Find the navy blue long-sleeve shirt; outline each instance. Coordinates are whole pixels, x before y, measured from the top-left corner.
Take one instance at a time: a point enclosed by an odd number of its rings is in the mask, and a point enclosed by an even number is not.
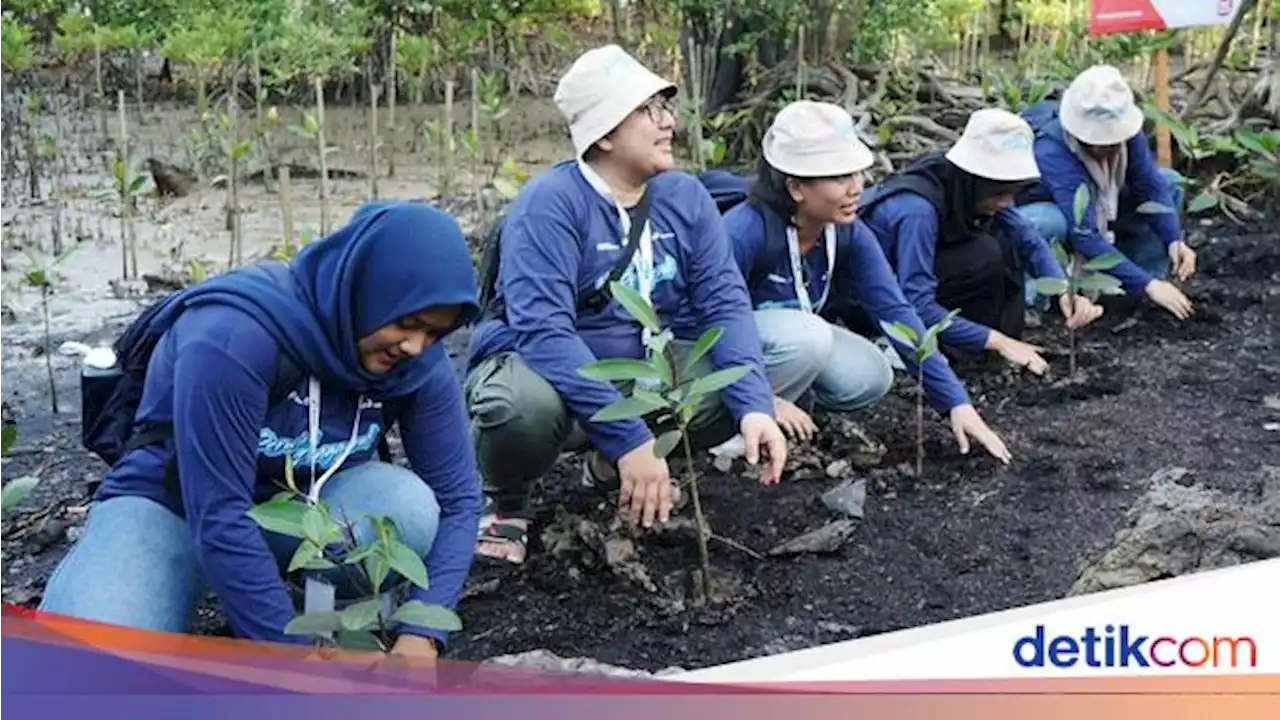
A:
[[[506,304],[506,320],[481,323],[472,338],[469,366],[498,351],[515,350],[526,364],[553,386],[596,448],[615,461],[653,437],[643,421],[637,418],[604,423],[587,422],[594,413],[622,397],[612,384],[583,377],[577,370],[599,358],[644,358],[641,328],[615,300],[598,312],[576,313],[577,298],[603,285],[626,243],[616,205],[596,190],[573,160],[560,163],[527,185],[510,209],[502,235],[496,297]],[[724,331],[709,357],[716,368],[746,364],[752,371],[721,393],[726,406],[736,420],[753,411],[773,416],[772,393],[766,376],[749,296],[734,261],[721,216],[706,188],[689,174],[671,171],[650,179],[653,196],[650,218],[654,254],[653,303],[661,323],[680,339],[693,340],[714,326]],[[634,260],[620,281],[638,291]]]
[[[897,280],[906,298],[916,309],[924,323],[932,325],[940,321],[948,311],[937,300],[937,277],[934,270],[938,241],[939,225],[935,209],[927,199],[913,192],[904,191],[883,200],[862,218],[877,238],[885,256],[896,271]],[[1015,242],[1018,251],[1029,264],[1035,277],[1066,277],[1046,243],[1026,221],[1011,208],[997,214],[996,219]],[[976,353],[986,348],[992,329],[957,315],[949,328],[942,333],[941,341],[966,351]]]
[[[875,238],[861,221],[855,221],[849,234],[837,233],[835,274],[845,282],[835,284],[847,288],[847,299],[859,304],[878,320],[890,323],[901,322],[923,336],[926,327],[915,310],[905,299]],[[765,246],[766,225],[760,211],[749,203],[742,203],[724,215],[726,231],[734,247],[734,254],[740,271],[744,277],[749,277]],[[971,403],[968,394],[942,354],[935,354],[924,362],[923,381],[932,406],[943,415],[958,406]],[[788,253],[778,253],[779,265],[762,276],[757,286],[749,288],[755,308],[782,307],[799,309]],[[816,299],[822,296],[825,286],[837,279],[827,277],[829,260],[822,237],[802,258],[810,297]],[[918,370],[910,355],[910,350],[890,338],[913,377]]]
[[[1057,103],[1046,100],[1028,109],[1023,115],[1037,131],[1034,150],[1041,177],[1039,184],[1020,198],[1020,205],[1046,196],[1068,217],[1068,227],[1075,226],[1074,198],[1079,186],[1084,184],[1097,192],[1084,164],[1068,147],[1056,115]],[[1149,201],[1173,208],[1173,188],[1160,171],[1144,134],[1138,133],[1126,143],[1128,158],[1123,193],[1128,195],[1128,203],[1135,207]],[[1072,232],[1077,253],[1089,259],[1105,254],[1116,249],[1100,232],[1095,209],[1092,202],[1087,210],[1081,227]],[[1128,258],[1107,272],[1120,280],[1125,291],[1130,294],[1141,294],[1154,277]],[[1156,234],[1167,246],[1182,239],[1179,218],[1175,213],[1159,213],[1146,216]]]
[[[308,430],[307,379],[303,377],[289,398],[268,408],[269,382],[275,377],[280,350],[274,338],[250,315],[225,305],[188,309],[159,342],[151,360],[137,417],[149,421],[173,420],[174,440],[128,453],[106,476],[97,496],[100,501],[125,494],[153,499],[186,519],[203,570],[237,637],[294,644],[310,642],[306,636],[284,634],[283,628],[297,614],[258,524],[247,515],[252,506],[275,495],[283,485],[285,457],[291,455],[300,489],[306,490],[310,477],[311,454]],[[436,538],[425,560],[430,589],[412,588],[412,598],[454,609],[471,564],[481,505],[476,466],[458,379],[447,359],[437,363],[429,381],[413,395],[399,399],[402,441],[412,469],[433,490],[441,512]],[[325,388],[321,396],[321,433],[316,458],[317,476],[334,463],[349,441],[357,410],[357,394]],[[374,460],[378,440],[385,430],[377,404],[362,409],[356,443],[343,468]],[[183,495],[180,502],[165,490],[165,462],[176,446]],[[400,631],[447,641],[447,632],[405,625]]]

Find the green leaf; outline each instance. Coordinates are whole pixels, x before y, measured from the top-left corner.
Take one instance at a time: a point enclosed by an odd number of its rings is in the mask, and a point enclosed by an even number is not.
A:
[[[662,379],[662,374],[653,364],[641,360],[629,358],[607,358],[594,361],[583,366],[578,371],[581,376],[593,379],[607,381],[632,381],[642,379]]]
[[[295,551],[288,567],[288,572],[293,572],[300,569],[325,570],[333,568],[335,564],[322,556],[317,545],[308,540],[303,540]]]
[[[692,376],[692,370],[696,365],[722,337],[723,329],[719,327],[713,327],[702,334],[695,343],[685,359],[681,373],[682,377]]]
[[[589,419],[593,422],[608,422],[644,416],[656,410],[666,407],[667,403],[659,396],[654,396],[637,391],[633,396],[623,398],[598,411]]]
[[[390,570],[387,560],[381,553],[375,552],[368,557],[364,562],[364,568],[372,587],[381,588]]]
[[[344,564],[353,565],[360,563],[370,556],[376,549],[375,545],[370,544],[361,546],[346,554],[343,558]]]
[[[609,287],[614,298],[626,309],[629,314],[652,333],[660,333],[662,329],[657,316],[650,304],[637,292],[618,281],[612,281]]]
[[[1082,278],[1079,282],[1079,290],[1083,292],[1100,292],[1108,294],[1119,294],[1123,293],[1123,287],[1120,280],[1110,275],[1102,274],[1092,274]]]
[[[381,602],[379,598],[375,598],[350,605],[341,611],[341,621],[342,629],[352,631],[367,630],[378,623]]]
[[[1111,250],[1094,258],[1088,260],[1082,265],[1082,269],[1088,271],[1104,271],[1113,269],[1123,263],[1126,259],[1124,255],[1118,251]]]
[[[383,646],[375,633],[364,630],[338,630],[334,635],[335,642],[341,647],[356,650],[365,650],[378,651],[383,650]]]
[[[302,519],[309,508],[302,504],[293,501],[284,496],[278,496],[267,502],[260,504],[251,509],[248,514],[259,526],[266,530],[296,538],[304,538],[305,534],[303,530]]]
[[[342,628],[342,613],[333,611],[307,613],[295,617],[284,628],[285,634],[298,635],[316,635],[334,632]]]
[[[1173,208],[1155,201],[1147,201],[1138,206],[1136,212],[1142,214],[1174,214]]]
[[[1055,296],[1067,293],[1069,287],[1068,282],[1065,278],[1050,277],[1036,278],[1034,285],[1038,293],[1047,296]]]
[[[682,433],[679,429],[668,431],[659,436],[655,442],[654,448],[654,452],[657,457],[665,459],[678,445],[682,437]]]
[[[915,330],[906,324],[900,322],[888,323],[881,320],[880,324],[885,333],[895,340],[902,344],[914,349],[920,339]]]
[[[1051,244],[1051,249],[1060,267],[1061,267],[1066,271],[1069,260],[1067,251],[1062,243],[1055,242]]]
[[[428,589],[428,578],[426,568],[421,558],[408,546],[397,541],[393,541],[388,558],[390,566],[403,577],[422,589]]]
[[[0,429],[0,457],[7,457],[16,441],[18,433],[17,425],[9,424],[3,425]]]
[[[429,605],[417,600],[411,600],[400,606],[391,617],[392,623],[402,623],[427,628],[448,631],[457,631],[462,629],[462,623],[455,613],[440,605]]]
[[[319,509],[312,507],[308,507],[302,518],[302,528],[304,533],[304,537],[316,546],[323,546],[325,543],[326,525],[324,516]]]
[[[36,486],[39,482],[39,478],[33,475],[16,478],[3,485],[0,495],[0,514],[6,514],[26,497]]]
[[[751,366],[742,365],[721,369],[698,378],[686,389],[687,396],[700,397],[718,391],[735,383],[751,371]]]
[[[1211,192],[1206,191],[1196,196],[1188,205],[1188,213],[1194,214],[1206,211],[1219,205],[1219,198]]]
[[[1091,195],[1088,186],[1082,183],[1078,186],[1074,196],[1073,208],[1075,220],[1075,225],[1078,227],[1083,225],[1088,208],[1091,201]]]

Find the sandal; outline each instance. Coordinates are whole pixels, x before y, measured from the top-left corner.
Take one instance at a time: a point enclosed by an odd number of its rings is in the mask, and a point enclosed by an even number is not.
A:
[[[505,514],[497,510],[492,498],[486,497],[485,504],[477,535],[477,541],[493,544],[513,544],[519,546],[521,559],[516,561],[482,552],[477,548],[474,554],[483,563],[509,567],[522,565],[527,558],[528,542],[528,527],[522,528],[511,524],[507,521],[515,520],[531,523],[533,518]]]

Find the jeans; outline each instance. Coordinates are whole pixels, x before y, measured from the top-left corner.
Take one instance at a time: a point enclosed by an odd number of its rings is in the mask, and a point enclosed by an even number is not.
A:
[[[199,602],[209,593],[209,584],[202,571],[199,556],[186,522],[161,504],[144,497],[122,495],[92,506],[84,534],[55,569],[46,588],[40,610],[115,625],[177,633],[189,632]],[[338,521],[357,521],[355,536],[361,544],[374,540],[368,515],[390,517],[396,524],[399,540],[425,558],[435,541],[441,511],[432,489],[411,470],[373,460],[334,474],[319,493]],[[263,535],[283,574],[300,540],[264,530]],[[338,601],[356,599],[356,591],[343,577],[341,567],[320,574],[334,584]]]
[[[1111,228],[1115,235],[1115,248],[1138,266],[1157,279],[1166,278],[1171,266],[1167,247],[1151,226],[1148,217],[1138,213],[1135,208],[1122,208]],[[1063,244],[1067,238],[1071,221],[1053,202],[1035,202],[1015,208],[1038,232],[1046,242]],[[1182,186],[1183,178],[1179,173],[1171,169],[1160,168],[1160,173],[1171,186],[1175,213],[1180,217],[1184,211],[1185,191]],[[1035,291],[1034,278],[1028,278],[1026,285],[1026,297],[1028,306],[1046,305]]]
[[[810,389],[818,405],[836,412],[850,411],[867,407],[888,393],[894,380],[893,371],[888,359],[873,342],[842,327],[833,325],[817,315],[793,309],[771,308],[756,311],[755,316],[768,376],[776,395],[793,402]]]
[[[506,351],[485,358],[467,375],[465,395],[469,410],[472,433],[485,492],[500,512],[510,516],[529,516],[528,495],[534,482],[550,471],[562,452],[576,452],[589,449],[587,438],[552,385],[528,366],[516,352]],[[703,397],[689,427],[690,446],[696,452],[714,447],[731,438],[737,431],[736,424],[716,392]],[[678,363],[683,363],[693,346],[692,342],[674,340],[670,345]],[[713,369],[710,360],[705,354],[693,368],[694,375],[708,374]]]

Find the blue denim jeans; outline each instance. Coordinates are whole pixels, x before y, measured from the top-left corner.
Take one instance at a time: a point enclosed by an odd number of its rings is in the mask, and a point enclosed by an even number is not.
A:
[[[793,309],[771,308],[756,311],[755,316],[768,376],[776,395],[793,402],[810,389],[818,405],[833,411],[847,411],[865,408],[882,398],[891,388],[894,376],[888,359],[873,342],[842,327],[833,325],[817,315]]]
[[[1171,266],[1167,247],[1151,226],[1148,217],[1131,210],[1127,212],[1121,212],[1111,227],[1115,234],[1116,242],[1115,247],[1134,263],[1157,279],[1166,278]],[[1017,211],[1028,221],[1049,244],[1063,243],[1068,235],[1070,220],[1053,202],[1038,202],[1016,207]],[[1182,186],[1183,178],[1179,173],[1171,169],[1160,168],[1160,172],[1172,187],[1175,212],[1181,217],[1185,206],[1185,191]],[[1027,305],[1044,308],[1048,299],[1039,297],[1035,291],[1034,278],[1028,278],[1026,286]]]
[[[159,503],[146,498],[126,496],[109,499],[91,507],[85,532],[51,575],[39,610],[115,625],[178,633],[189,631],[199,602],[210,592],[190,532],[184,520]],[[373,540],[371,523],[363,520],[370,516],[390,517],[396,524],[400,540],[424,558],[436,539],[440,510],[433,491],[413,471],[393,465],[372,461],[335,473],[321,490],[321,499],[328,503],[336,518],[356,522],[355,536],[361,544]],[[299,542],[296,538],[262,531],[283,574]],[[356,590],[346,581],[338,582],[340,568],[328,571],[338,597],[351,599]]]

